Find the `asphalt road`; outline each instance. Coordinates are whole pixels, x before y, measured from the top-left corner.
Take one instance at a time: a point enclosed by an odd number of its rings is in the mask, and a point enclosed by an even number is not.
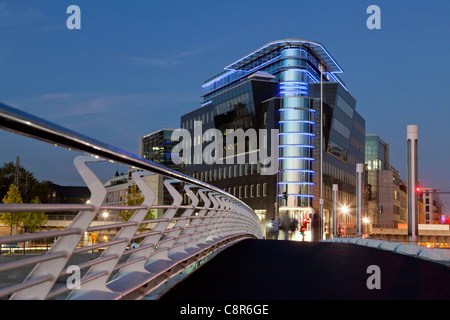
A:
[[[448,300],[450,296],[450,268],[441,264],[387,251],[347,243],[304,242],[265,240],[244,240],[226,249],[201,267],[160,298],[161,301],[185,300],[193,301],[220,300],[380,300]]]

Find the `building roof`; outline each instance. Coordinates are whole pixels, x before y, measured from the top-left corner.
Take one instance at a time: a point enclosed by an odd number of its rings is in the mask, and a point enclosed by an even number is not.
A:
[[[326,50],[323,45],[317,42],[307,40],[299,39],[285,39],[283,40],[274,41],[266,44],[247,55],[237,60],[223,69],[228,70],[244,70],[248,71],[248,65],[251,65],[251,62],[259,59],[263,56],[286,47],[296,47],[300,46],[309,48],[312,51],[324,62],[328,71],[335,73],[341,73],[344,71],[342,69],[333,58]]]

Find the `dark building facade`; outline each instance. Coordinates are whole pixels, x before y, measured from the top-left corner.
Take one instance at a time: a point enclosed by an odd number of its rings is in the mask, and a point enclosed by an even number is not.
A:
[[[332,184],[339,184],[339,203],[354,206],[356,186],[356,163],[364,163],[364,149],[365,121],[355,110],[356,102],[336,74],[343,71],[320,43],[305,40],[289,39],[269,43],[227,66],[223,72],[205,81],[202,106],[181,116],[181,128],[189,131],[190,141],[184,145],[192,156],[182,164],[182,170],[187,174],[216,186],[241,199],[254,209],[259,215],[269,237],[270,222],[277,212],[282,216],[286,214],[300,221],[305,217],[311,218],[311,223],[308,227],[307,238],[312,239],[329,236],[332,213]],[[210,141],[217,141],[216,136],[212,138],[209,132],[214,129],[222,135],[221,149],[209,154],[206,150]],[[320,112],[323,108],[323,162],[320,166]],[[323,220],[318,217],[320,196],[324,199]],[[345,222],[351,228],[352,216],[347,216]],[[321,91],[324,99],[321,109]],[[235,139],[227,139],[232,133]],[[247,138],[239,141],[244,134]]]
[[[174,129],[162,129],[139,138],[139,155],[144,158],[165,166],[173,169],[174,165],[171,155],[172,149],[176,142],[171,141],[171,136]]]

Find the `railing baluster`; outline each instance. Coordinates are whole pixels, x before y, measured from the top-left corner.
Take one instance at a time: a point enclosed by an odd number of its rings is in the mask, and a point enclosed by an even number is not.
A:
[[[50,249],[49,253],[58,252],[65,252],[66,256],[54,260],[42,262],[36,265],[24,281],[30,281],[36,278],[41,278],[42,276],[51,275],[50,280],[44,282],[14,293],[11,299],[45,299],[47,295],[50,291],[56,280],[79,243],[84,231],[76,234],[60,237]],[[80,211],[68,228],[69,229],[86,230],[96,215],[106,195],[106,191],[101,182],[93,172],[87,167],[86,162],[99,161],[90,157],[80,156],[75,158],[74,162],[75,166],[91,192],[90,204],[93,206],[93,210]]]

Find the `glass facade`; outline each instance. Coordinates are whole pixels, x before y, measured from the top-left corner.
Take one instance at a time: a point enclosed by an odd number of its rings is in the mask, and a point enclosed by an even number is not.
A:
[[[139,155],[144,158],[159,164],[169,167],[173,168],[175,166],[172,160],[172,150],[176,142],[170,140],[174,129],[163,129],[152,133],[140,138]]]
[[[300,48],[288,48],[281,52],[283,70],[280,72],[279,95],[281,99],[280,118],[279,124],[280,132],[279,149],[280,170],[278,186],[279,207],[299,207],[308,208],[312,207],[313,189],[313,172],[312,162],[315,161],[313,154],[314,145],[313,141],[315,136],[313,132],[314,120],[314,111],[312,101],[308,96],[308,83],[313,80],[308,77],[308,72],[304,67],[308,66],[305,59],[307,56],[306,51]]]
[[[364,163],[365,155],[365,121],[356,110],[356,101],[351,95],[340,83],[334,82],[323,83],[323,169],[322,173],[323,189],[322,198],[324,202],[323,222],[323,237],[330,237],[332,232],[333,194],[333,184],[338,186],[337,200],[338,208],[336,223],[345,235],[350,235],[356,234],[356,163]],[[314,108],[316,112],[315,140],[314,159],[320,160],[320,136],[320,109],[320,84],[314,83],[309,86],[310,96],[314,98]],[[320,161],[314,161],[314,169],[316,173],[314,179],[315,185],[320,187]],[[314,212],[317,213],[319,208],[320,189],[316,187],[314,191],[315,197],[313,203]],[[347,207],[348,212],[343,212],[342,207]],[[317,233],[314,238],[321,238]]]

